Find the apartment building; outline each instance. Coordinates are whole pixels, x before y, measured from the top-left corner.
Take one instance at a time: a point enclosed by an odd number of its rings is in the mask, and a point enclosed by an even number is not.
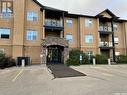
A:
[[[81,15],[68,13],[67,11],[52,8],[44,6],[41,4],[36,0],[1,0],[0,3],[0,51],[5,53],[8,56],[10,56],[16,59],[18,58],[16,57],[30,57],[32,62],[32,64],[47,63],[65,63],[66,60],[69,56],[69,51],[73,48],[77,48],[89,54],[90,55],[103,54],[115,61],[115,56],[122,54],[127,54],[127,22],[126,20],[122,20],[114,14],[109,10],[107,9],[94,16],[90,16],[83,14]]]

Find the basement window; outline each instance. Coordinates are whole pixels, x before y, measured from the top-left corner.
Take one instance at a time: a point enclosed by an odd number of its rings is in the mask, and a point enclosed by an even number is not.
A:
[[[10,37],[10,33],[11,29],[7,28],[0,28],[0,38],[3,39],[9,39]]]
[[[0,48],[0,53],[4,53],[6,51],[2,48]]]
[[[120,52],[115,52],[115,55],[118,56],[120,55]]]

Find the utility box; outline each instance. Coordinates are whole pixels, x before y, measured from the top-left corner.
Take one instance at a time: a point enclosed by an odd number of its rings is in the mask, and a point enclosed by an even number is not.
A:
[[[31,58],[29,57],[17,57],[17,66],[26,66],[31,64]]]

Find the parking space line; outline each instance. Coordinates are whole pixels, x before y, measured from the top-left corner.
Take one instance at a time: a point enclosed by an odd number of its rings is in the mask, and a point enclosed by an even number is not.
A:
[[[15,79],[19,79],[18,78],[22,73],[24,70],[25,69],[21,69],[19,73],[13,78],[12,82],[15,82],[17,80]]]

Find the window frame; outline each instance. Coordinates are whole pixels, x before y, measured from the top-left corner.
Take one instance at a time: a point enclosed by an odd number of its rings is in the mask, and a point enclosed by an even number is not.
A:
[[[90,18],[85,18],[85,27],[89,27],[87,28],[92,27],[93,23],[93,20]]]
[[[10,39],[11,33],[11,28],[6,28],[0,27],[0,30],[2,30],[5,32],[3,33],[0,31],[0,39],[6,39]],[[6,32],[9,32],[7,33],[6,34],[4,29],[8,29],[9,31],[6,30]],[[3,36],[2,38],[2,35],[5,35],[5,37]],[[8,38],[7,37],[8,35]]]
[[[117,44],[119,43],[119,38],[120,37],[116,36],[114,38],[114,43]]]
[[[66,34],[66,40],[70,43],[74,42],[73,41],[73,35],[71,33],[67,33],[69,34]],[[68,37],[67,38],[67,36],[68,36]],[[70,39],[70,37],[71,37],[71,38]],[[69,39],[68,40],[68,38],[69,38]]]
[[[115,56],[119,56],[120,54],[119,50],[118,52],[117,50],[115,53]]]
[[[85,37],[85,43],[90,44],[92,44],[94,40],[93,41],[94,38],[92,34],[86,34]],[[92,37],[92,40],[89,38]],[[91,40],[91,41],[90,42],[90,40]]]
[[[114,22],[113,27],[114,32],[118,31],[118,25],[119,24],[115,23]]]
[[[0,3],[1,7],[0,12],[3,13],[6,13],[4,14],[8,13],[13,14],[13,1],[1,1],[1,5]],[[3,5],[5,2],[5,12],[3,10]],[[8,11],[8,7],[9,8],[10,8],[11,8],[11,12]],[[10,7],[9,7],[9,2],[11,5]]]
[[[66,19],[66,24],[68,28],[69,26],[69,28],[73,26],[73,20],[71,19]]]
[[[0,53],[5,53],[5,49],[4,48],[0,48]]]
[[[38,20],[38,12],[32,11],[27,11],[27,21],[37,22]]]
[[[29,41],[37,41],[38,37],[38,31],[30,29],[28,29],[26,35],[26,40]]]

